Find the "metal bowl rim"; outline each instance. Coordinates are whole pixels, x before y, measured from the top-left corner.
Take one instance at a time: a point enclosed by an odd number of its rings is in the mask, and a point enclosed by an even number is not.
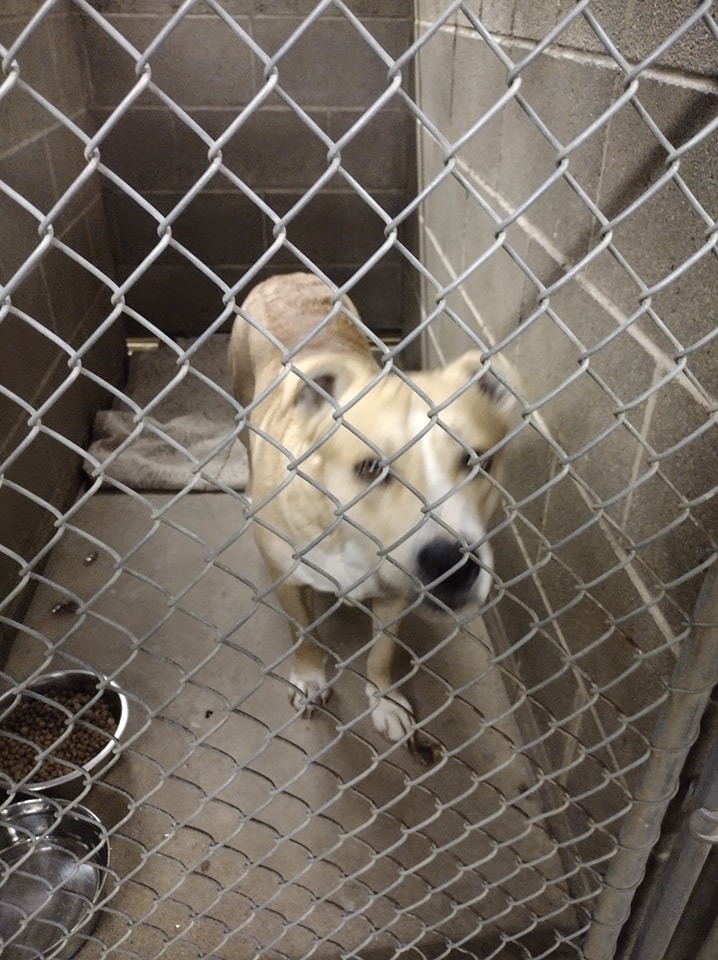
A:
[[[38,797],[29,797],[0,807],[0,823],[9,823],[20,816],[46,813],[52,813],[57,820],[58,825],[65,819],[76,819],[89,823],[101,833],[104,844],[108,842],[106,828],[98,815],[83,805],[50,798]],[[3,846],[3,850],[8,848]]]
[[[62,776],[43,781],[34,781],[15,785],[28,792],[47,793],[58,787],[69,783],[82,776],[82,771],[89,773],[106,759],[117,748],[119,740],[127,725],[129,712],[129,700],[117,683],[98,671],[86,669],[67,669],[39,675],[26,685],[26,689],[33,689],[40,684],[47,685],[76,676],[82,676],[91,678],[103,686],[103,695],[107,690],[117,696],[120,706],[117,726],[108,743],[83,766]],[[9,690],[0,696],[0,709],[4,699],[16,696],[15,692]]]
[[[82,860],[92,867],[95,880],[93,893],[67,935],[49,946],[52,956],[63,958],[74,956],[82,944],[78,939],[92,930],[97,921],[97,908],[107,879],[110,861],[110,842],[105,826],[96,814],[84,806],[48,798],[35,797],[0,806],[0,823],[10,827],[27,816],[53,816],[53,822],[47,824],[46,829],[40,832],[28,829],[28,837],[1,847],[0,857],[19,843],[25,842],[32,837],[41,838],[45,833],[49,842],[55,839],[55,844],[61,851],[63,837],[72,837],[88,852]],[[78,822],[89,828],[90,838],[62,830],[63,824]]]

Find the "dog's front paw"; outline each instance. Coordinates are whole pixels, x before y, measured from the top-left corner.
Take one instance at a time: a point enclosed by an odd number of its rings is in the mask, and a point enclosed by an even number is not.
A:
[[[298,672],[292,671],[290,677],[291,688],[289,693],[291,705],[301,714],[310,718],[316,706],[325,704],[329,697],[330,693],[325,672],[319,669],[315,670]]]
[[[366,692],[372,710],[371,715],[374,726],[377,731],[388,739],[394,742],[402,739],[411,734],[414,728],[414,716],[410,703],[397,689],[383,695],[373,684],[367,683]]]

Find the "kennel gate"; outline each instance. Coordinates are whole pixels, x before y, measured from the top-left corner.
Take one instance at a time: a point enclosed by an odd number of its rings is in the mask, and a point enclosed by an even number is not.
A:
[[[132,719],[115,767],[78,797],[104,820],[113,853],[94,928],[78,957],[448,957],[660,960],[709,853],[715,793],[711,772],[684,765],[702,719],[705,758],[715,729],[710,696],[718,675],[715,568],[715,165],[717,29],[711,2],[656,5],[459,2],[271,4],[238,1],[14,0],[2,10],[0,201],[3,213],[0,381],[2,440],[4,690],[20,690],[48,668],[88,666],[116,679],[130,699]],[[274,270],[314,269],[356,300],[382,363],[435,363],[477,345],[516,401],[501,510],[495,525],[496,584],[480,620],[417,626],[405,656],[419,723],[445,750],[429,770],[375,736],[359,692],[367,619],[330,602],[320,618],[338,674],[333,702],[312,723],[294,717],[286,701],[286,627],[252,547],[242,494],[228,472],[242,420],[216,349],[249,288]],[[124,458],[145,443],[182,467],[164,493],[136,488]],[[101,461],[86,453],[93,413],[112,405],[121,423]],[[221,426],[202,450],[184,450],[177,419],[200,410]],[[160,343],[157,352],[133,353],[125,386],[124,332]],[[697,924],[689,954],[716,940]]]

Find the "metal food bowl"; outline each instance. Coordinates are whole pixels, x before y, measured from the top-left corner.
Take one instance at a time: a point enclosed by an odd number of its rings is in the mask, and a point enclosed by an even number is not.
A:
[[[0,736],[3,740],[3,747],[0,751],[0,788],[21,793],[49,795],[66,798],[73,798],[107,772],[118,757],[118,749],[127,724],[129,711],[127,697],[116,684],[100,674],[87,670],[65,670],[42,675],[21,689],[9,692],[0,697]],[[99,690],[102,695],[92,703],[100,704],[106,716],[110,716],[115,726],[97,737],[97,750],[81,764],[67,760],[55,763],[53,776],[37,776],[51,768],[43,768],[41,759],[30,765],[27,775],[19,776],[11,768],[8,746],[30,750],[40,736],[32,721],[18,733],[7,733],[14,712],[23,709],[41,710],[52,709],[53,696],[71,697],[78,694],[94,698]],[[70,729],[69,734],[60,737],[57,742],[66,741],[75,729],[92,730],[92,722],[88,722],[86,710],[80,709],[76,718],[71,707],[64,706],[64,722]]]
[[[109,866],[109,845],[103,825],[93,813],[81,806],[67,807],[61,802],[39,798],[11,804],[0,810],[0,950],[3,960],[68,960],[83,944],[95,925],[98,913],[96,908]]]

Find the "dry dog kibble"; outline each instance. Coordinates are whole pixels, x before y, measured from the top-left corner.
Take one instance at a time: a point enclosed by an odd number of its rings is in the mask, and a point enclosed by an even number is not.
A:
[[[106,699],[102,698],[88,706],[95,697],[94,692],[71,692],[60,686],[50,687],[43,691],[44,700],[27,694],[0,723],[0,771],[13,782],[19,782],[28,777],[31,783],[45,782],[65,775],[86,764],[105,747],[117,727],[117,721]],[[40,752],[50,749],[49,757],[40,762]]]

